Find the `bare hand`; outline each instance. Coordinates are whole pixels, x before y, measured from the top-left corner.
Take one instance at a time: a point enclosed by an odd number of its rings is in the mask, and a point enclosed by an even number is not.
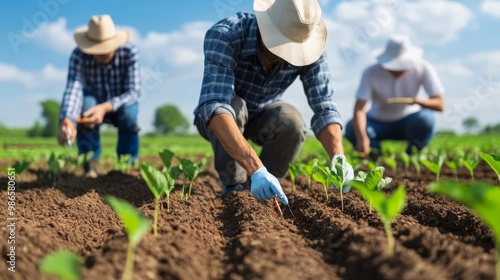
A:
[[[360,156],[364,157],[368,155],[370,153],[371,149],[370,144],[370,140],[368,139],[361,139],[363,140],[358,140],[355,147],[356,151],[360,152]]]
[[[62,122],[58,133],[57,136],[58,143],[63,146],[68,140],[72,142],[73,142],[76,137],[77,132],[75,127],[73,123],[69,118],[65,118]],[[68,138],[69,135],[69,140]]]
[[[83,117],[86,118],[90,119],[91,123],[82,124],[85,126],[89,128],[93,128],[97,125],[99,125],[103,122],[105,114],[109,111],[111,111],[111,106],[112,105],[107,102],[96,105],[83,113]]]

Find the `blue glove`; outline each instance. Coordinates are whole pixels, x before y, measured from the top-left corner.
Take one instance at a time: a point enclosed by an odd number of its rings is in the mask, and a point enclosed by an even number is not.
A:
[[[261,200],[270,199],[277,195],[281,200],[284,205],[288,205],[288,200],[282,189],[278,180],[276,177],[269,173],[265,167],[260,167],[251,177],[251,192],[257,200]]]
[[[344,172],[344,180],[342,184],[343,187],[342,190],[343,193],[347,193],[351,190],[351,186],[349,185],[345,185],[345,183],[353,179],[354,179],[354,171],[352,167],[347,161],[344,154],[338,154],[333,156],[330,163],[332,171],[333,169],[334,171],[334,166],[333,166],[335,159],[341,157],[343,160],[345,174]],[[338,187],[333,184],[332,185],[333,188],[338,190]]]

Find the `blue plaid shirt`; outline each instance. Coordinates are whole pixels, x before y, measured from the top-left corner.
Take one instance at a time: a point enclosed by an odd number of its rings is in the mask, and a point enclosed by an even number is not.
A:
[[[113,60],[107,65],[101,65],[90,55],[83,53],[78,47],[73,51],[70,58],[66,89],[63,97],[60,114],[60,121],[66,117],[74,121],[81,117],[82,112],[83,98],[84,95],[90,95],[94,96],[99,104],[107,101],[111,103],[114,111],[118,110],[121,106],[130,104],[137,101],[140,96],[139,63],[139,58],[138,49],[130,43],[129,42],[117,49]]]
[[[235,117],[234,109],[229,105],[236,94],[246,101],[250,118],[272,103],[278,101],[285,91],[299,75],[309,104],[314,113],[311,122],[312,131],[317,135],[327,126],[334,123],[341,124],[341,118],[336,104],[333,100],[333,89],[330,79],[327,60],[325,53],[315,62],[309,66],[297,67],[285,62],[279,63],[268,75],[264,64],[259,55],[257,41],[258,30],[256,18],[253,14],[245,13],[239,13],[234,16],[221,20],[207,31],[204,42],[204,53],[205,57],[204,74],[199,103],[194,112],[195,116],[204,121],[207,126],[212,116],[223,113],[230,114]]]

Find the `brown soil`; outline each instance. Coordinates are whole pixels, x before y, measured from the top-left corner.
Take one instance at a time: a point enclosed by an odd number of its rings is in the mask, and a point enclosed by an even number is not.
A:
[[[474,214],[465,207],[442,197],[427,193],[427,186],[436,176],[425,171],[419,176],[413,171],[404,171],[401,166],[398,172],[387,170],[386,175],[395,178],[387,189],[388,193],[400,184],[405,184],[408,195],[408,205],[392,224],[396,241],[394,257],[386,257],[386,236],[382,224],[376,214],[368,212],[368,207],[359,194],[352,192],[344,196],[345,210],[341,211],[339,194],[330,189],[327,202],[322,186],[316,183],[308,190],[306,177],[299,176],[295,193],[288,178],[282,182],[294,215],[285,207],[283,217],[278,214],[272,202],[258,203],[249,192],[239,192],[224,198],[219,198],[220,184],[214,170],[208,168],[194,182],[193,193],[189,200],[179,200],[181,180],[171,196],[171,212],[167,213],[165,200],[159,218],[159,234],[156,238],[149,232],[136,248],[134,279],[466,279],[494,279],[495,252],[492,233]],[[61,249],[73,250],[84,258],[83,279],[120,279],[126,256],[127,238],[119,219],[101,197],[111,195],[131,202],[149,217],[153,216],[154,204],[152,195],[137,171],[121,172],[113,171],[92,180],[73,174],[63,174],[54,187],[43,170],[32,170],[16,179],[20,185],[16,195],[16,273],[7,272],[7,245],[8,227],[0,227],[0,247],[4,261],[0,262],[0,279],[50,279],[38,273],[37,264],[46,254]],[[476,171],[476,179],[498,184],[497,177],[486,164],[481,164]],[[1,176],[2,200],[6,202],[7,177]],[[458,180],[469,181],[469,174],[461,169]],[[440,178],[453,179],[453,172],[445,170]],[[0,219],[6,221],[6,211],[2,210]]]

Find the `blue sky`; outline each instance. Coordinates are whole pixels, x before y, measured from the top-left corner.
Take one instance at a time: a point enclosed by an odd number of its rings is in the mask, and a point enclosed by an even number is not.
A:
[[[154,111],[157,106],[168,103],[177,105],[189,120],[193,119],[192,112],[197,103],[203,68],[202,43],[205,31],[216,21],[239,11],[252,11],[252,0],[196,0],[178,1],[86,0],[34,0],[30,1],[3,1],[0,13],[0,105],[0,123],[10,127],[31,127],[41,114],[40,101],[47,99],[61,100],[64,89],[69,55],[74,47],[73,33],[76,28],[86,26],[91,15],[110,14],[118,28],[130,30],[132,40],[141,50],[141,72],[143,87],[140,107],[139,122],[143,132],[151,131]],[[388,37],[396,33],[403,33],[409,36],[414,44],[424,49],[424,58],[435,66],[446,89],[446,111],[437,115],[438,128],[461,131],[461,119],[470,116],[476,116],[482,125],[500,123],[500,47],[500,0],[460,1],[429,0],[425,1],[384,0],[370,1],[338,1],[320,0],[329,35],[327,51],[336,99],[345,123],[351,118],[355,92],[363,69],[375,62],[376,51],[383,47]],[[294,83],[283,98],[298,107],[307,123],[312,116],[300,84]]]

